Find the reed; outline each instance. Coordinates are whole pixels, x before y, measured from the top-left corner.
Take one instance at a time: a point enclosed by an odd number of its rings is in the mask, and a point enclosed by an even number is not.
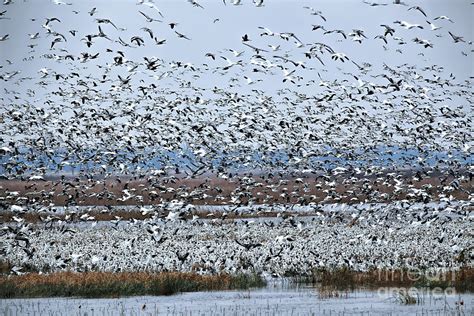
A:
[[[349,296],[349,290],[339,290],[332,286],[322,286],[317,289],[318,298],[321,299],[329,299],[336,298],[341,299],[350,297]]]
[[[257,275],[244,274],[234,275],[225,274],[213,275],[201,275],[193,273],[167,272],[156,273],[146,272],[124,272],[120,273],[102,272],[57,272],[49,274],[30,273],[17,276],[0,276],[0,298],[37,297],[83,297],[92,298],[149,295],[170,295],[181,292],[241,289],[265,286],[265,281]]]
[[[394,297],[396,301],[403,305],[411,305],[416,304],[420,302],[420,298],[409,293],[409,291],[401,290],[397,292]]]
[[[358,288],[367,288],[371,289],[383,287],[402,287],[406,288],[410,287],[421,288],[439,288],[444,289],[451,287],[455,289],[459,292],[474,292],[474,268],[467,266],[456,270],[439,272],[435,274],[420,270],[415,273],[403,269],[393,270],[389,270],[375,269],[367,271],[355,271],[346,267],[333,269],[325,268],[314,269],[310,275],[305,277],[296,278],[294,282],[301,283],[311,283],[318,284],[340,290],[352,290]]]

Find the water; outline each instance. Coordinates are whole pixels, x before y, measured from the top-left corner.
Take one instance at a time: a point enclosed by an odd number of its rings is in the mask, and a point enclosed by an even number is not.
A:
[[[191,208],[196,211],[223,212],[228,212],[231,210],[238,213],[247,214],[252,214],[257,211],[288,212],[292,212],[304,214],[309,212],[313,213],[316,210],[327,212],[338,212],[353,213],[361,210],[376,209],[383,209],[389,207],[401,207],[406,210],[407,206],[402,207],[400,201],[385,203],[365,203],[351,204],[339,203],[311,205],[305,206],[294,204],[277,204],[275,205],[261,204],[249,206],[242,206],[236,207],[233,205],[195,205]],[[70,206],[66,207],[62,206],[45,207],[26,209],[30,211],[51,212],[57,214],[62,214],[66,211],[84,212],[93,211],[111,210],[130,211],[141,211],[144,209],[151,211],[155,210],[178,211],[182,211],[182,204],[175,204],[168,203],[164,204],[141,206],[132,205],[112,206],[107,207],[101,206]],[[453,201],[449,202],[410,203],[409,209],[414,211],[427,208],[431,208],[456,217],[451,211],[456,208],[469,205],[470,203],[466,201]]]
[[[18,299],[0,300],[0,313],[7,315],[155,315],[332,315],[474,315],[474,294],[435,294],[424,291],[419,293],[419,303],[412,305],[404,305],[397,301],[392,294],[383,289],[376,291],[359,290],[351,292],[338,292],[340,296],[336,298],[322,298],[317,288],[306,286],[284,286],[280,284],[271,284],[265,288],[242,291],[225,291],[185,293],[169,296],[148,296],[104,299],[62,298]],[[462,301],[463,305],[458,304]]]

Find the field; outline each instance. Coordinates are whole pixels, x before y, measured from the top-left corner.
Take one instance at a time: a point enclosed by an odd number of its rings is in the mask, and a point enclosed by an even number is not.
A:
[[[163,177],[152,176],[137,178],[117,177],[87,179],[83,177],[56,179],[52,178],[41,181],[19,180],[0,180],[0,203],[5,207],[10,204],[31,204],[65,206],[75,205],[82,206],[154,205],[170,202],[177,200],[193,205],[230,205],[241,206],[259,204],[294,204],[299,205],[337,203],[349,203],[349,204],[406,200],[418,202],[429,198],[437,201],[448,198],[467,201],[472,193],[473,183],[472,175],[466,169],[456,176],[440,174],[424,174],[407,171],[396,176],[392,173],[386,171],[371,175],[351,175],[347,173],[325,176],[317,176],[310,174],[301,174],[297,176],[289,176],[266,174],[258,176],[223,179],[213,176],[197,178]]]

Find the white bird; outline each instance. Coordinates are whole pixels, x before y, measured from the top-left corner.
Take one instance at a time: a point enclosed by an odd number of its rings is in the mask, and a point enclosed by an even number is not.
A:
[[[452,23],[454,23],[454,21],[452,21],[449,17],[442,15],[444,16],[439,16],[433,19],[436,20],[447,20],[451,22]]]
[[[260,80],[254,81],[250,78],[246,76],[244,76],[244,79],[246,79],[247,85],[255,84],[257,82],[263,81],[259,79]]]
[[[427,40],[423,39],[416,38],[412,40],[414,41],[413,42],[423,45],[425,48],[429,48],[427,47],[433,48],[433,44]]]
[[[309,14],[314,15],[316,15],[320,17],[322,20],[326,22],[326,18],[323,16],[321,11],[318,11],[313,8],[308,6],[305,6],[302,8],[310,10],[312,12]]]
[[[338,60],[342,61],[343,62],[347,60],[349,60],[349,59],[346,54],[342,53],[335,53],[331,55],[331,57],[332,59],[337,61]]]
[[[22,207],[17,205],[12,205],[10,208],[11,211],[14,212],[24,212],[25,210],[26,209]]]
[[[205,8],[196,1],[194,0],[188,0],[189,3],[196,7],[198,7],[203,9]]]
[[[20,218],[15,216],[12,216],[12,218],[15,222],[20,223],[24,222],[24,218]]]
[[[400,24],[403,27],[409,30],[413,28],[417,28],[424,29],[422,28],[424,27],[419,24],[412,24],[408,22],[404,21],[397,21],[393,22],[396,24]]]
[[[157,19],[155,19],[149,16],[143,12],[141,11],[138,12],[143,16],[144,16],[147,21],[148,22],[150,23],[154,21],[161,22],[163,22]]]
[[[39,38],[39,32],[38,32],[34,34],[29,34],[30,39],[33,39],[31,40]]]
[[[142,4],[147,6],[156,10],[161,17],[164,17],[162,13],[158,7],[156,7],[156,5],[150,2],[143,2]]]
[[[37,72],[42,74],[41,78],[43,78],[47,77],[49,73],[47,68],[42,68]]]
[[[268,45],[272,50],[273,51],[279,51],[280,49],[280,45]]]
[[[434,25],[434,24],[429,21],[425,21],[430,25],[432,31],[438,30],[442,28],[440,27],[438,27]]]
[[[14,151],[10,148],[5,146],[4,147],[0,147],[0,153],[4,154],[8,153],[12,153]]]
[[[464,38],[460,36],[457,36],[450,32],[448,32],[450,36],[451,36],[454,41],[454,43],[463,42],[465,42]]]
[[[78,259],[82,257],[84,255],[82,254],[76,254],[75,253],[71,254],[71,256],[72,262],[77,263]]]
[[[295,41],[295,46],[298,48],[304,47],[304,44],[303,43],[299,41]]]
[[[39,175],[36,175],[29,177],[29,180],[35,181],[38,180],[44,180],[44,177]]]
[[[242,61],[240,60],[236,62],[232,61],[226,57],[225,56],[221,56],[221,58],[225,60],[227,62],[227,66],[223,67],[223,70],[227,70],[232,67],[236,65],[238,65],[242,66]]]
[[[234,54],[234,57],[239,57],[245,52],[243,51],[238,51],[231,49],[228,50]]]
[[[12,274],[19,275],[26,274],[20,270],[24,269],[23,268],[18,266],[13,266],[11,269],[11,271],[14,273]]]
[[[176,212],[174,212],[170,211],[166,217],[166,219],[170,221],[174,221],[178,219],[179,218],[179,214]]]
[[[280,35],[280,33],[277,33],[273,32],[269,29],[265,27],[260,26],[257,28],[264,30],[264,32],[259,35],[261,36],[265,36],[263,35],[271,36]]]
[[[419,6],[413,6],[409,8],[408,11],[412,10],[416,10],[423,14],[426,18],[427,16],[423,9]]]
[[[58,0],[53,0],[52,2],[57,5],[72,5],[72,3],[68,3]]]
[[[295,71],[295,69],[291,71],[288,71],[288,69],[283,69],[283,76],[284,74],[283,82],[289,81],[293,83],[297,82],[296,81],[296,77],[293,76],[293,74]]]

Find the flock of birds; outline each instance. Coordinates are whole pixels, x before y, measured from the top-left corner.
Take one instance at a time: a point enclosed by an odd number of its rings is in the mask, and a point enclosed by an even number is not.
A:
[[[31,271],[50,272],[66,270],[81,271],[179,271],[205,274],[228,273],[258,273],[268,277],[283,277],[310,274],[316,268],[337,268],[346,267],[359,271],[367,271],[373,269],[401,269],[405,268],[454,270],[470,264],[474,255],[471,206],[468,202],[427,205],[420,203],[408,204],[403,203],[344,206],[338,208],[320,207],[315,216],[283,216],[271,219],[246,219],[230,221],[221,218],[185,220],[174,216],[161,217],[157,216],[141,221],[115,221],[90,225],[91,220],[73,224],[62,222],[55,226],[41,224],[39,229],[32,229],[31,224],[15,228],[3,228],[3,256],[11,265],[12,273],[21,274]]]
[[[234,47],[204,52],[197,62],[160,58],[149,53],[182,42],[191,49],[199,37],[151,0],[140,0],[126,12],[142,23],[133,29],[122,28],[123,17],[112,18],[99,6],[81,10],[76,4],[53,0],[55,16],[33,17],[26,22],[38,26],[32,34],[0,34],[0,50],[7,49],[16,36],[24,36],[24,55],[1,61],[0,74],[3,90],[0,96],[0,207],[15,214],[12,221],[3,225],[0,234],[1,256],[13,264],[12,273],[20,274],[28,270],[54,271],[63,269],[120,271],[131,270],[179,270],[206,273],[253,271],[279,276],[308,272],[316,266],[348,266],[360,269],[412,266],[455,268],[465,264],[472,252],[471,204],[454,202],[453,192],[461,192],[467,201],[472,201],[472,77],[459,79],[442,65],[430,63],[432,51],[448,43],[453,55],[469,64],[473,42],[451,29],[457,22],[446,15],[435,16],[420,6],[410,6],[398,1],[392,4],[362,2],[363,10],[377,10],[392,7],[415,23],[401,19],[366,29],[334,27],[330,17],[320,10],[307,6],[300,8],[307,31],[299,33],[259,25],[236,38]],[[143,204],[142,194],[153,195],[162,205],[142,212],[153,214],[143,221],[117,219],[100,225],[86,213],[81,216],[79,225],[74,217],[46,217],[38,224],[27,223],[23,216],[32,210],[51,211],[55,196],[64,196],[66,208],[91,198]],[[262,220],[184,219],[194,203],[212,196],[216,205],[222,200],[236,207],[272,204],[273,195],[252,195],[263,187],[277,193],[277,197],[312,206],[317,215],[299,218],[297,214]],[[409,182],[407,198],[427,203],[432,200],[448,204],[443,207],[391,204],[346,212],[323,212],[309,191],[317,189],[335,203],[339,194],[335,177],[340,175],[367,195],[387,201],[391,197],[377,188],[378,183],[392,187],[396,196]],[[0,11],[0,27],[19,18],[10,14],[10,6],[29,5],[19,1],[5,0]],[[223,1],[219,6],[253,6],[264,11],[267,1]],[[221,194],[225,189],[211,184],[218,179],[236,183],[236,187],[227,197]],[[206,16],[207,4],[188,0],[196,15]],[[69,28],[66,20],[76,16],[89,26],[82,29]],[[385,62],[363,60],[358,56],[372,54],[373,47]],[[436,191],[429,182],[415,187],[413,183],[438,178]],[[409,56],[399,66],[388,61],[399,56]],[[211,25],[218,29],[222,18],[211,17]],[[110,180],[121,189],[118,195],[110,190]],[[288,178],[301,186],[290,192]],[[357,201],[358,190],[343,193]],[[192,188],[177,187],[174,183],[192,183]],[[29,68],[38,64],[45,65],[31,74]],[[350,49],[354,54],[346,54],[340,48]],[[142,180],[138,188],[131,185]]]

